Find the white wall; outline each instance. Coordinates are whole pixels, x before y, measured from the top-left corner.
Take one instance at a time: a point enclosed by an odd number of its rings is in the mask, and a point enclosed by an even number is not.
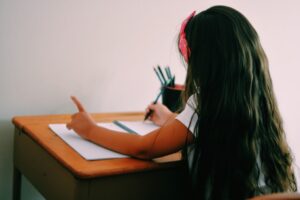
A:
[[[255,0],[191,1],[156,0],[150,1],[133,0],[121,1],[112,0],[108,1],[77,1],[0,0],[0,182],[0,199],[11,199],[13,132],[13,127],[10,121],[13,116],[22,115],[68,113],[76,111],[68,98],[72,94],[78,96],[86,106],[89,111],[96,112],[131,111],[141,111],[152,100],[158,91],[159,84],[151,68],[157,64],[169,65],[176,74],[179,82],[183,82],[185,73],[178,56],[176,44],[176,36],[182,20],[193,10],[200,11],[212,5],[221,4],[232,6],[246,15],[260,34],[263,45],[269,58],[275,89],[284,119],[289,142],[299,163],[300,159],[299,113],[300,109],[300,96],[298,92],[300,84],[299,74],[300,18],[300,2],[296,0],[268,1]],[[23,184],[23,199],[42,199],[39,193],[25,180]]]

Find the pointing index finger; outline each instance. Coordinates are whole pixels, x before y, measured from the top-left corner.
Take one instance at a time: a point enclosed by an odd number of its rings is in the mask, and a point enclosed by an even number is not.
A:
[[[79,112],[85,112],[85,110],[81,103],[80,102],[75,96],[71,96],[72,101],[73,101],[77,108],[78,108]]]

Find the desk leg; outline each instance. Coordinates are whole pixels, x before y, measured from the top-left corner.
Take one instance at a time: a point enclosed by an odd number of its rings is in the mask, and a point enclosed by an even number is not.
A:
[[[20,200],[21,198],[21,179],[22,181],[21,177],[22,175],[20,171],[16,168],[14,168],[13,175],[13,200]]]

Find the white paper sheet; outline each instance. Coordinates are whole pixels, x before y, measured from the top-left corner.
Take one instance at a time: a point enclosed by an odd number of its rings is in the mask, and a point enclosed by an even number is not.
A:
[[[50,129],[69,145],[77,152],[83,157],[87,160],[109,159],[116,158],[123,158],[128,156],[111,151],[93,143],[82,138],[78,135],[72,130],[67,129],[65,124],[49,124]],[[144,135],[158,128],[159,127],[149,122],[135,121],[119,121],[123,124],[127,126],[141,135]],[[112,130],[124,132],[126,134],[124,130],[112,123],[98,123],[98,125]]]

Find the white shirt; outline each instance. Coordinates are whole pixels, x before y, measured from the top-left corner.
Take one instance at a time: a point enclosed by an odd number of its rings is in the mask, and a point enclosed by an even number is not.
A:
[[[197,106],[196,101],[195,95],[192,95],[188,100],[184,109],[179,115],[177,115],[176,119],[182,123],[185,127],[189,128],[190,131],[193,135],[196,123],[198,119],[198,115],[195,112]],[[295,164],[292,165],[293,168],[297,186],[297,191],[299,191],[300,177],[300,168]],[[258,185],[261,188],[265,188],[266,184],[265,185],[264,174],[260,173]],[[191,164],[194,153],[191,148],[188,148],[188,162],[190,168]],[[261,166],[261,162],[260,157],[259,158],[258,156],[257,161],[259,167]]]

